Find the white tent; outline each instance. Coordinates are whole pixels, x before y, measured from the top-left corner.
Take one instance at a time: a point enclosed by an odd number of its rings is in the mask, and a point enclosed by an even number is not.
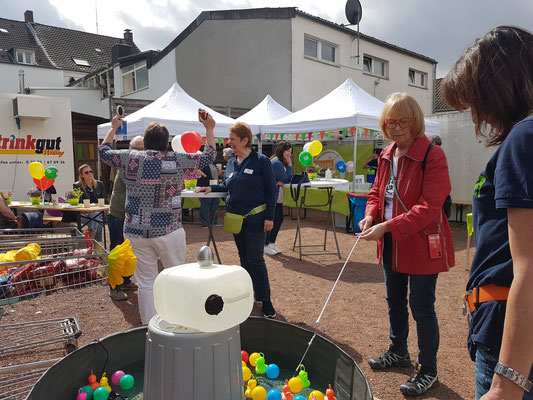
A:
[[[285,133],[312,132],[350,127],[356,127],[376,130],[380,130],[379,117],[385,104],[359,87],[349,77],[345,82],[328,94],[310,105],[279,120],[263,125],[261,129],[263,133]],[[440,134],[440,124],[426,119],[426,134]]]
[[[261,126],[274,122],[293,113],[278,103],[268,94],[261,102],[252,109],[238,118],[237,121],[241,121],[247,123],[251,128],[254,134],[260,133]]]
[[[228,127],[235,124],[235,120],[217,112],[207,107],[190,96],[176,83],[164,94],[152,103],[133,113],[125,117],[127,124],[127,137],[118,136],[117,139],[128,140],[138,135],[143,135],[146,128],[151,122],[161,123],[165,125],[172,136],[188,131],[198,131],[203,137],[205,134],[205,130],[202,124],[198,120],[198,108],[202,108],[208,111],[212,115],[216,122],[216,126],[214,131],[215,137],[220,137],[227,138],[229,135]],[[98,138],[103,139],[111,127],[109,122],[98,126]]]

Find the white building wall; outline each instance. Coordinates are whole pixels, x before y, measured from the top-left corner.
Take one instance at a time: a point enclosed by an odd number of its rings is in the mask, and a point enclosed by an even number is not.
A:
[[[240,20],[206,20],[181,43],[176,48],[176,64],[178,83],[193,97],[206,105],[219,105],[244,108],[253,108],[268,94],[285,107],[291,108],[291,21],[287,19],[244,19]]]
[[[0,63],[0,92],[4,92],[19,93],[19,70],[24,70],[24,75],[25,87],[38,86],[45,86],[64,87],[64,82],[63,71],[54,69],[17,64],[12,64]]]
[[[149,84],[148,88],[142,89],[138,91],[124,95],[122,93],[123,89],[122,84],[122,75],[121,70],[117,65],[114,69],[115,98],[139,99],[146,100],[155,100],[167,91],[176,81],[176,49],[173,50],[149,69],[148,68],[149,79],[148,77]]]
[[[469,110],[464,112],[454,112],[440,113],[427,116],[428,119],[441,123],[441,129],[442,147],[445,152],[447,157],[452,189],[451,195],[453,203],[460,204],[472,204],[472,200],[474,188],[480,173],[484,170],[487,163],[497,149],[496,147],[486,147],[483,141],[475,136],[475,129],[471,119],[471,114]]]
[[[40,88],[35,88],[31,87],[32,94],[42,96],[68,98],[70,99],[72,112],[74,112],[109,119],[109,98],[101,99],[101,90],[97,88],[62,87],[60,88],[48,88],[44,87]]]
[[[343,82],[349,77],[367,92],[384,101],[389,94],[398,91],[405,91],[417,99],[426,115],[432,112],[433,75],[433,64],[397,51],[360,39],[359,48],[359,63],[357,57],[357,39],[346,33],[323,24],[298,15],[292,22],[292,41],[293,45],[292,60],[293,79],[292,84],[292,110],[296,111],[321,98]],[[304,39],[305,35],[336,45],[337,49],[338,63],[333,64],[304,57]],[[363,57],[364,53],[372,56],[388,61],[388,78],[386,79],[363,73]],[[427,74],[428,80],[428,85],[427,89],[416,88],[408,85],[408,71],[410,67]]]

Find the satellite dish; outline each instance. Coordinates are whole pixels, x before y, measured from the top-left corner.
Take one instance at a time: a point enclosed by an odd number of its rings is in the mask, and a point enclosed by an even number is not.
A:
[[[350,24],[355,25],[359,23],[362,17],[362,8],[359,0],[347,0],[347,2],[345,8],[345,13],[346,17]]]

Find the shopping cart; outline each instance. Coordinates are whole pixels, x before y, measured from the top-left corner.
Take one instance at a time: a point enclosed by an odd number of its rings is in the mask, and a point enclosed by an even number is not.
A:
[[[77,228],[71,227],[62,227],[60,228],[35,228],[13,229],[0,229],[0,241],[9,241],[19,239],[29,239],[33,238],[50,239],[77,237],[85,237]]]

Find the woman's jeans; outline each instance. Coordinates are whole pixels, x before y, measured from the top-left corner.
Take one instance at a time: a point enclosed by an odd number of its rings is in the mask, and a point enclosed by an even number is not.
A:
[[[118,245],[122,244],[124,241],[123,231],[124,227],[124,219],[118,218],[110,214],[107,216],[110,236],[110,250],[111,250]]]
[[[264,211],[255,215],[251,215],[244,219],[240,234],[234,234],[234,238],[238,251],[241,265],[249,274],[252,280],[256,301],[266,301],[270,300],[270,289],[267,269],[264,258],[264,244],[265,240],[264,223]]]
[[[425,370],[437,373],[437,352],[439,344],[439,330],[437,318],[434,307],[436,283],[438,274],[419,275],[400,273],[392,271],[392,237],[390,232],[384,235],[383,261],[390,326],[391,351],[400,355],[408,353],[407,341],[409,326],[408,310],[407,306],[408,300],[414,320],[416,321],[419,351],[418,360]],[[407,296],[409,287],[409,299]]]
[[[476,352],[475,369],[475,380],[476,400],[479,400],[482,396],[488,392],[491,386],[495,367],[498,361],[499,354],[496,354],[488,349],[484,348],[478,344],[478,347]],[[524,391],[523,400],[533,400],[533,389],[529,393]],[[533,367],[529,375],[529,380],[533,382]]]
[[[280,229],[284,219],[283,212],[283,203],[277,203],[275,208],[275,212],[273,224],[273,229],[266,233],[265,245],[269,245],[269,243],[275,243]],[[284,189],[279,189],[282,190]]]

